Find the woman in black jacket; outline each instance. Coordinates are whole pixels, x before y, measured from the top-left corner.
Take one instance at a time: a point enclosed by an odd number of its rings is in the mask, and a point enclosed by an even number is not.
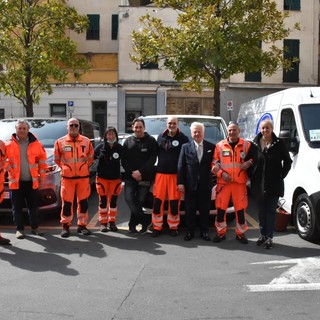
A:
[[[99,196],[99,221],[101,224],[101,232],[108,232],[108,223],[111,231],[119,231],[115,223],[117,214],[117,200],[122,188],[120,168],[120,163],[122,155],[122,146],[118,142],[118,135],[117,130],[113,127],[109,127],[105,130],[104,137],[104,142],[97,146],[94,151],[94,155],[96,159],[99,159],[97,168],[96,189]]]
[[[292,162],[290,155],[284,142],[273,133],[273,125],[272,120],[268,119],[261,122],[260,130],[261,132],[254,138],[253,142],[262,153],[265,159],[263,179],[263,194],[259,202],[259,220],[260,232],[261,234],[257,242],[258,246],[264,245],[266,249],[271,249],[273,246],[273,234],[275,223],[276,210],[279,198],[284,195],[284,179],[290,170]]]

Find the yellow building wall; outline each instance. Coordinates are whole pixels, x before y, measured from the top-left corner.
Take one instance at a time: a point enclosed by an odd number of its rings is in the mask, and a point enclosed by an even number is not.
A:
[[[80,79],[77,81],[72,72],[69,73],[67,83],[95,84],[116,84],[118,81],[118,54],[108,53],[103,54],[87,53],[86,56],[91,67],[89,71],[82,75]]]

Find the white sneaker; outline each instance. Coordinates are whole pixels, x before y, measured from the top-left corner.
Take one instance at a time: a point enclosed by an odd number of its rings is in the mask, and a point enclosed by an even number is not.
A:
[[[19,231],[18,229],[16,232],[16,238],[19,239],[24,239],[25,238],[25,234],[23,230]]]

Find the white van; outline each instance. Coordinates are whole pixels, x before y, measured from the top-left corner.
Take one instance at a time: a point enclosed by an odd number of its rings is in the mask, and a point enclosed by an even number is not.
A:
[[[269,118],[274,122],[274,133],[286,142],[293,160],[292,167],[288,175],[285,179],[285,193],[283,199],[280,199],[280,203],[285,210],[292,214],[293,222],[301,238],[311,241],[320,239],[320,87],[301,87],[299,88],[292,88],[262,97],[242,104],[238,116],[238,121],[241,131],[241,135],[247,139],[252,140],[259,131],[261,121]]]

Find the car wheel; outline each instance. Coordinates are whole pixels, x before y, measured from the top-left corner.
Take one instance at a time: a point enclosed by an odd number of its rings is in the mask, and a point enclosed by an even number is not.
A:
[[[317,222],[317,218],[315,210],[307,194],[303,193],[297,197],[294,203],[293,214],[295,226],[298,233],[300,237],[308,241],[314,241],[318,240],[320,236],[319,234],[319,230]]]

